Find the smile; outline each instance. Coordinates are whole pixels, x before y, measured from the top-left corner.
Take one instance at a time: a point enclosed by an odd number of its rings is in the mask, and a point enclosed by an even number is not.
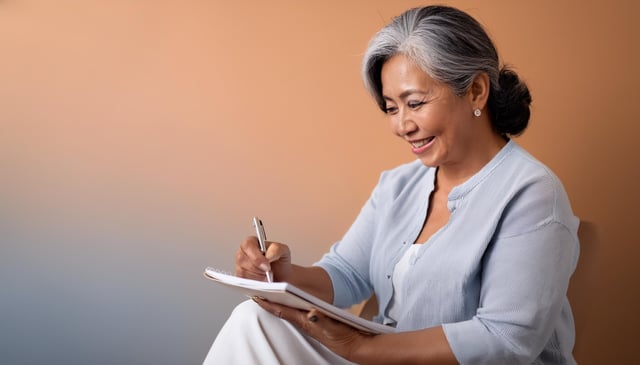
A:
[[[411,144],[413,153],[418,154],[422,153],[423,152],[430,147],[435,138],[436,137],[432,136],[427,138],[415,141],[411,141],[410,144]]]
[[[418,148],[422,147],[432,141],[435,137],[431,136],[431,137],[421,140],[412,142],[410,142],[411,144],[414,148]]]

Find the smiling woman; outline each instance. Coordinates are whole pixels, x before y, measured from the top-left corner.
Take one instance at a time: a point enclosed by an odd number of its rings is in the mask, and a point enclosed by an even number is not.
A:
[[[578,257],[577,221],[561,182],[549,169],[510,139],[523,132],[528,123],[531,98],[527,87],[513,71],[500,67],[495,47],[479,23],[464,12],[451,7],[431,6],[407,10],[374,36],[364,57],[363,74],[366,86],[388,118],[394,134],[406,141],[418,160],[384,172],[365,206],[345,236],[311,268],[292,264],[290,246],[272,241],[263,256],[254,237],[246,238],[236,256],[236,275],[264,281],[266,271],[272,271],[276,281],[286,281],[340,307],[348,307],[376,293],[380,311],[373,320],[396,328],[396,333],[371,336],[333,320],[314,310],[302,311],[256,298],[237,307],[214,342],[205,363],[368,364],[573,364],[574,334],[571,308],[565,294]]]

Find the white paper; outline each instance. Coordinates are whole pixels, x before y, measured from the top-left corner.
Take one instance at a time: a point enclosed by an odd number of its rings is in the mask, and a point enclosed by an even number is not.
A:
[[[270,283],[242,278],[227,274],[213,268],[209,267],[205,269],[205,277],[220,283],[237,289],[249,297],[258,296],[273,302],[304,310],[308,310],[315,308],[327,316],[344,323],[364,332],[376,334],[396,332],[394,328],[370,321],[354,315],[346,310],[336,307],[286,282],[276,282]]]

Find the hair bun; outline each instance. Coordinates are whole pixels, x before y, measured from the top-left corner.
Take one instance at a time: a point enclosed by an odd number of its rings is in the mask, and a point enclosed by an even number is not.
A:
[[[530,105],[532,100],[527,84],[520,80],[517,74],[512,70],[504,66],[499,73],[499,87],[492,87],[489,98],[488,104],[489,110],[493,118],[493,123],[500,134],[518,135],[523,132],[527,127],[530,116]]]

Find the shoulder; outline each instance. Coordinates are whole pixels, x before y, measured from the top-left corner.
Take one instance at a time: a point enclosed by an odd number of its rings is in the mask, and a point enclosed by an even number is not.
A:
[[[427,167],[420,160],[416,160],[411,162],[400,165],[392,169],[383,171],[371,196],[371,202],[377,207],[384,209],[393,209],[393,207],[402,206],[406,208],[420,203],[420,201],[417,196],[427,190],[432,189],[435,169]]]
[[[561,182],[551,169],[513,141],[511,141],[481,172],[472,178],[473,182],[467,183],[463,190],[470,190],[475,188],[475,185],[480,185],[482,189],[499,189],[506,193],[517,191],[535,186],[542,188],[546,187],[545,191],[551,194],[557,193],[564,190]]]
[[[556,222],[572,228],[577,223],[577,219],[573,214],[567,194],[561,181],[551,169],[514,142],[513,146],[502,162],[501,167],[496,170],[492,183],[493,187],[484,187],[492,189],[499,188],[504,194],[505,199],[504,221],[519,222],[535,230],[549,223]],[[508,224],[504,228],[510,227],[514,228],[520,226],[513,234],[521,233],[523,227],[519,224],[512,225]]]
[[[512,184],[514,189],[522,193],[533,189],[533,193],[526,194],[531,195],[541,198],[548,199],[551,206],[555,206],[563,196],[567,196],[563,184],[556,174],[546,165],[533,156],[519,145],[514,145],[510,160],[505,165],[503,180],[504,179]]]
[[[419,160],[415,160],[401,165],[400,165],[392,169],[386,170],[381,173],[377,188],[380,191],[396,196],[405,191],[415,188],[419,185],[428,182],[428,176],[434,174],[434,169],[426,166]]]

